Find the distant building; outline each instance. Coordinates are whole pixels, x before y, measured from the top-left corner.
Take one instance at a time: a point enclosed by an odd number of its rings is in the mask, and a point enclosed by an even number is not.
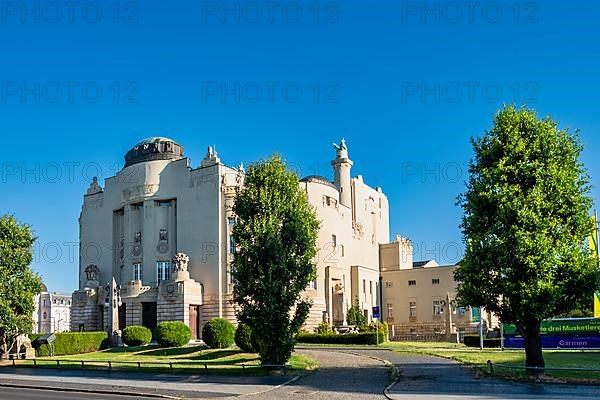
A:
[[[456,303],[456,283],[453,275],[458,265],[441,266],[434,260],[414,262],[412,243],[407,239],[398,236],[395,242],[380,246],[382,288],[383,292],[382,319],[393,327],[394,336],[401,337],[457,335],[461,336],[467,333],[476,333],[479,328],[479,309],[475,308],[458,307]],[[484,330],[498,326],[497,319],[484,310],[483,321]]]
[[[33,333],[44,333],[63,332],[70,331],[71,323],[70,324],[71,302],[72,300],[71,295],[60,294],[55,292],[50,293],[44,284],[42,293],[34,297],[35,310],[33,317]]]

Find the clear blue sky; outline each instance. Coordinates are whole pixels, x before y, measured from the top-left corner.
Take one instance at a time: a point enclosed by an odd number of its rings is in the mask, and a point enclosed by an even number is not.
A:
[[[117,3],[113,1],[83,2],[71,9],[59,2],[3,3],[0,18],[1,135],[0,213],[12,213],[21,221],[31,224],[39,238],[34,268],[43,276],[50,290],[70,292],[77,286],[78,219],[83,195],[93,175],[100,175],[101,181],[122,166],[125,152],[145,136],[168,136],[180,142],[196,167],[210,144],[215,146],[226,164],[248,163],[278,151],[303,175],[318,173],[330,177],[331,143],[345,136],[354,163],[353,174],[362,174],[369,185],[382,186],[391,203],[391,234],[400,233],[414,240],[417,258],[435,258],[442,262],[456,262],[461,245],[460,210],[455,205],[456,196],[463,190],[467,163],[472,154],[469,138],[488,129],[495,111],[505,103],[526,103],[544,115],[550,114],[565,127],[581,130],[586,147],[584,159],[596,187],[599,179],[600,120],[598,116],[600,19],[600,4],[590,1],[482,2],[470,9],[461,2],[348,1],[282,1],[273,9],[265,2],[142,1]]]

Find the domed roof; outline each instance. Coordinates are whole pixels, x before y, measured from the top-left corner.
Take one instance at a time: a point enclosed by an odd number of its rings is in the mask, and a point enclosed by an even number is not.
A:
[[[313,183],[317,183],[332,187],[333,188],[337,190],[337,189],[333,183],[326,178],[322,176],[316,175],[310,175],[300,179],[300,182]]]
[[[141,141],[125,154],[125,167],[143,162],[159,160],[174,160],[183,158],[183,147],[170,138],[164,137],[150,137]]]

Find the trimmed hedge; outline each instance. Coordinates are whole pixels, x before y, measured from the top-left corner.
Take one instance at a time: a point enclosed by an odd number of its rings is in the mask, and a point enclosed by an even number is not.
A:
[[[109,343],[107,332],[64,332],[64,333],[55,333],[56,338],[53,344],[55,356],[79,354],[94,352],[108,347]],[[36,356],[40,357],[49,355],[49,350],[48,345],[42,345],[36,349]],[[43,334],[32,334],[28,336],[33,342]]]
[[[234,343],[235,329],[233,325],[228,321],[222,318],[214,318],[205,324],[202,331],[203,335],[203,340],[206,344],[208,346],[212,348],[228,348]]]
[[[152,339],[152,332],[147,328],[143,326],[127,326],[123,331],[122,335],[122,339],[125,344],[129,346],[140,346],[147,345]]]
[[[464,336],[464,344],[469,347],[473,347],[480,348],[480,340],[479,336],[469,335]],[[494,338],[490,339],[484,338],[484,348],[501,348],[501,338]]]
[[[191,329],[184,323],[180,321],[167,321],[165,322],[161,322],[157,327],[155,333],[157,342],[163,347],[181,347],[185,345],[190,341],[192,336]]]
[[[296,338],[298,343],[321,344],[344,344],[367,345],[377,345],[377,334],[374,332],[364,332],[362,333],[332,334],[322,334],[300,333]],[[385,337],[380,332],[379,337],[379,343],[384,343]]]
[[[245,352],[250,353],[258,353],[258,347],[255,342],[253,333],[251,327],[243,323],[239,323],[236,329],[235,334],[235,343],[239,348]]]

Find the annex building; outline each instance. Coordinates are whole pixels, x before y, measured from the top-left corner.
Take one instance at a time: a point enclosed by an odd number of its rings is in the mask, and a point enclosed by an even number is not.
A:
[[[202,324],[216,316],[235,321],[234,307],[231,301],[233,288],[231,265],[235,251],[232,229],[236,222],[233,207],[237,190],[244,185],[244,168],[224,165],[211,147],[199,164],[193,165],[181,145],[168,138],[154,137],[140,142],[127,152],[123,169],[113,177],[106,179],[103,187],[95,178],[84,196],[80,219],[80,253],[79,290],[73,294],[71,325],[73,331],[111,330],[132,325],[144,325],[151,329],[162,321],[179,320],[189,325],[195,338],[200,338]],[[435,312],[435,301],[453,295],[453,280],[445,273],[441,273],[444,284],[422,294],[409,292],[404,280],[415,280],[406,274],[447,270],[437,266],[413,264],[410,242],[400,237],[390,244],[388,200],[381,188],[368,186],[361,176],[351,177],[352,164],[344,139],[335,146],[335,155],[332,161],[333,182],[319,175],[300,178],[300,188],[305,191],[321,222],[318,239],[317,278],[303,293],[314,302],[307,324],[308,330],[323,320],[337,326],[347,325],[346,312],[356,301],[370,320],[373,306],[384,305],[382,319],[392,323],[420,324],[420,330],[431,320],[430,330],[445,328],[445,322]],[[403,318],[418,298],[419,318]],[[467,314],[461,321],[467,329],[472,324],[472,318]]]

